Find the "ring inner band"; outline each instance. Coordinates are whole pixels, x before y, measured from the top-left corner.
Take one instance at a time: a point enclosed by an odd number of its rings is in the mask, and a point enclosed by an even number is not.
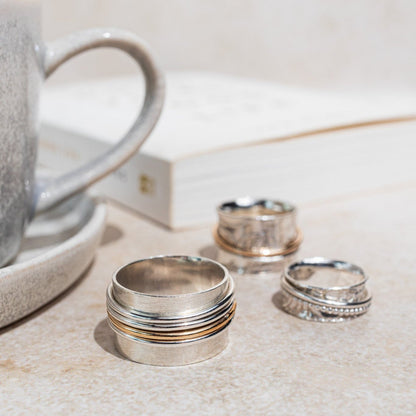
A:
[[[293,212],[296,208],[288,202],[270,200],[266,199],[256,200],[249,198],[241,198],[234,201],[224,203],[218,207],[218,212],[222,215],[231,215],[235,218],[237,216],[249,218],[264,217],[272,217]]]
[[[286,270],[286,279],[293,285],[303,290],[328,291],[358,289],[366,284],[367,277],[360,267],[351,264],[339,261],[327,261],[323,259],[320,261],[305,261],[293,264]]]
[[[184,257],[164,257],[148,259],[132,263],[124,267],[117,272],[116,278],[116,282],[123,288],[136,293],[153,296],[171,296],[200,293],[212,289],[221,283],[224,279],[225,275],[224,271],[219,265],[196,258]]]

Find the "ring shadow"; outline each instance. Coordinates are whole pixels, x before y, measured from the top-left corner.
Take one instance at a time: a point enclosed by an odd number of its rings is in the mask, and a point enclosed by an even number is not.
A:
[[[281,260],[268,263],[266,262],[261,262],[253,258],[242,256],[219,249],[216,245],[208,245],[201,248],[198,252],[200,256],[208,258],[223,264],[233,275],[255,275],[270,276],[282,273],[287,264],[292,261],[293,257],[292,255],[284,256]]]
[[[94,339],[97,344],[105,351],[120,359],[128,360],[118,352],[115,346],[116,344],[116,337],[114,332],[112,331],[107,322],[107,319],[102,319],[96,326],[94,330]]]
[[[122,238],[124,234],[120,228],[112,224],[107,224],[104,231],[100,244],[100,246],[105,246],[107,245],[115,242]]]
[[[198,252],[198,254],[202,257],[208,258],[213,260],[217,260],[218,258],[218,250],[216,246],[214,245],[209,245],[201,248]]]
[[[284,298],[283,292],[280,290],[273,294],[273,295],[271,300],[274,306],[281,311],[286,313],[286,312],[283,306]]]

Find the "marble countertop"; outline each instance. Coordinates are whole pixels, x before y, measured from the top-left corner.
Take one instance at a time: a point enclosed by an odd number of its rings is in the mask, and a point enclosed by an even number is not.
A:
[[[147,366],[124,360],[114,349],[113,336],[106,323],[105,292],[113,271],[121,265],[132,260],[158,254],[196,254],[213,243],[209,227],[177,233],[170,232],[110,203],[107,229],[94,262],[77,284],[49,305],[22,321],[0,331],[0,370],[1,414],[12,415],[74,414],[203,415],[358,415],[415,415],[416,409],[416,183],[301,207],[298,219],[306,237],[299,256],[321,255],[350,261],[362,266],[369,275],[374,301],[369,313],[355,320],[338,324],[306,322],[286,314],[276,306],[276,294],[279,289],[279,276],[236,276],[237,315],[230,328],[230,344],[219,356],[205,362],[184,367],[168,368]]]

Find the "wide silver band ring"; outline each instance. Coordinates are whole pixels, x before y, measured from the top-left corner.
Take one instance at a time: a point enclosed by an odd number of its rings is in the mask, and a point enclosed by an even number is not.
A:
[[[176,365],[183,365],[207,359],[221,352],[226,347],[228,336],[228,327],[234,317],[236,306],[234,299],[234,283],[227,269],[217,262],[200,257],[182,256],[158,256],[137,261],[124,266],[116,271],[107,292],[107,303],[108,321],[116,336],[117,347],[122,354],[131,360],[148,364],[169,366]]]

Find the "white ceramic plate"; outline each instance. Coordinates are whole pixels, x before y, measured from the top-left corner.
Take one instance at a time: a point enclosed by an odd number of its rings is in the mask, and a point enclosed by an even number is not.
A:
[[[106,204],[101,200],[92,198],[83,193],[72,198],[53,209],[36,217],[27,230],[19,255],[11,265],[0,269],[0,328],[12,323],[26,316],[52,300],[61,293],[70,287],[86,269],[91,262],[101,238],[104,229],[106,216]]]

